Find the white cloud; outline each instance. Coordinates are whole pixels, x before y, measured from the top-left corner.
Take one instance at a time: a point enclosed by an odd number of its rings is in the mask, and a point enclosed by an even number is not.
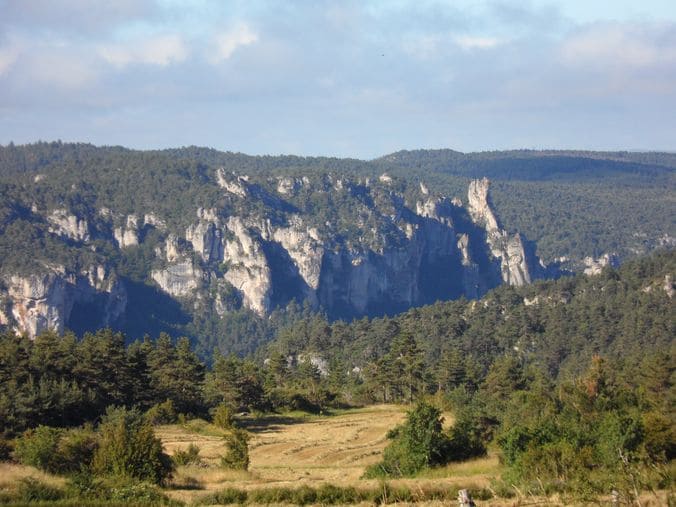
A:
[[[60,50],[44,49],[34,53],[27,59],[25,67],[31,80],[66,90],[79,90],[94,82],[98,77],[91,63],[81,55],[74,54]]]
[[[561,55],[563,62],[573,66],[580,65],[586,66],[590,65],[604,67],[608,66],[637,68],[676,63],[676,31],[673,26],[652,24],[608,23],[597,23],[586,27],[582,30],[573,34],[561,47]]]
[[[483,49],[491,49],[501,44],[501,39],[490,37],[471,36],[468,35],[464,36],[459,36],[454,38],[455,43],[464,50]]]
[[[464,51],[483,50],[491,49],[500,46],[504,41],[494,37],[487,37],[467,35],[437,34],[426,34],[424,35],[418,35],[404,39],[402,46],[403,50],[408,54],[416,58],[423,60],[429,59],[437,56],[452,49],[459,48]]]
[[[259,39],[258,33],[254,31],[245,23],[240,23],[230,30],[215,37],[216,51],[214,55],[211,55],[210,60],[213,64],[229,59],[235,51],[241,47],[247,46],[256,43]]]
[[[99,51],[100,55],[108,62],[118,67],[124,67],[131,64],[141,64],[161,66],[167,66],[171,64],[183,62],[189,56],[189,50],[181,37],[174,34],[158,35],[141,41],[131,41],[123,44],[103,46]]]

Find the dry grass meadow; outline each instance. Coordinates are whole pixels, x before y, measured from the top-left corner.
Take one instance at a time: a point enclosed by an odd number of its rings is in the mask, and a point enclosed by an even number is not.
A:
[[[360,480],[366,466],[378,462],[387,443],[386,432],[403,421],[405,416],[405,407],[382,405],[347,411],[329,416],[280,415],[247,420],[245,424],[251,435],[249,472],[229,471],[219,467],[220,456],[226,453],[221,430],[201,421],[193,421],[184,426],[174,425],[158,427],[157,434],[162,440],[166,451],[171,454],[192,444],[199,445],[203,465],[180,467],[176,474],[173,488],[168,493],[173,498],[190,503],[199,497],[224,488],[256,489],[266,487],[284,487],[319,486],[326,483],[339,486],[353,486],[359,488],[377,487],[378,480]],[[391,481],[392,485],[405,485],[414,488],[453,486],[468,487],[488,487],[492,478],[499,474],[498,458],[490,457],[449,466],[435,470],[424,477]],[[444,414],[446,426],[452,423],[451,414]]]
[[[405,407],[384,405],[344,411],[328,416],[312,416],[300,414],[267,415],[257,419],[247,419],[243,422],[250,435],[250,466],[248,471],[227,470],[220,466],[220,458],[225,452],[224,431],[202,420],[193,420],[181,425],[169,425],[156,428],[156,435],[161,438],[166,452],[172,454],[193,444],[199,446],[202,464],[179,467],[165,492],[170,497],[190,505],[202,497],[227,488],[243,490],[259,490],[263,488],[297,488],[303,486],[318,487],[327,484],[373,490],[383,485],[376,480],[360,480],[366,466],[377,462],[387,442],[386,432],[405,419]],[[465,488],[474,489],[491,488],[492,479],[500,475],[502,469],[496,456],[490,455],[486,457],[431,470],[414,479],[388,480],[391,487],[406,486],[411,492]],[[22,478],[30,476],[50,485],[59,487],[65,485],[65,479],[40,472],[34,468],[0,463],[0,492],[11,492]],[[513,498],[477,501],[477,506],[491,506],[498,507],[536,505],[567,505],[554,498],[537,498],[518,495]],[[666,505],[666,494],[659,497],[645,495],[642,506]],[[429,506],[452,505],[447,501],[417,503]],[[452,415],[444,413],[446,427],[453,423]]]

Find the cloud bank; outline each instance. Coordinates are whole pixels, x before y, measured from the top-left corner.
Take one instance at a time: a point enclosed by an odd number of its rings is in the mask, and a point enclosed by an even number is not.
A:
[[[291,153],[373,157],[401,148],[442,147],[469,150],[527,147],[602,149],[674,149],[676,121],[668,112],[676,109],[676,14],[665,4],[651,11],[649,1],[638,14],[616,7],[614,14],[578,17],[572,0],[565,12],[554,2],[542,1],[518,4],[496,1],[315,2],[135,0],[95,3],[82,0],[8,0],[0,3],[0,142],[28,142],[40,139],[61,139],[146,148],[196,144],[252,153]]]

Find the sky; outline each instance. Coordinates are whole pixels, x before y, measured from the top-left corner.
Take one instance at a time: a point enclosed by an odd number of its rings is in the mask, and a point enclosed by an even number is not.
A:
[[[465,152],[504,149],[676,150],[676,1],[672,0],[354,0],[242,0],[0,0],[0,144],[58,140],[151,149],[194,145],[252,154],[320,155],[369,159],[402,149],[449,148]]]

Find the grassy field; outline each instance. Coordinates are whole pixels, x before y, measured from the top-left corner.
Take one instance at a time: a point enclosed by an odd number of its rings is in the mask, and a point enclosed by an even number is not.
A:
[[[384,405],[338,412],[329,416],[312,416],[305,414],[266,415],[260,418],[241,421],[250,433],[250,466],[248,471],[227,470],[220,466],[220,457],[225,454],[224,431],[202,420],[193,420],[181,425],[158,426],[155,433],[161,438],[166,452],[172,454],[193,444],[200,447],[201,465],[179,466],[172,481],[164,491],[170,498],[190,504],[228,489],[245,490],[253,494],[274,489],[320,488],[327,485],[373,491],[384,488],[380,481],[360,479],[366,466],[378,462],[383,449],[387,445],[386,432],[404,420],[406,408]],[[495,478],[501,474],[501,466],[496,456],[490,454],[486,457],[430,470],[413,479],[388,480],[388,487],[405,489],[415,496],[430,498],[430,492],[441,491],[454,492],[461,488],[489,492]],[[0,464],[0,492],[11,492],[22,478],[30,476],[52,486],[63,486],[65,479],[48,475],[31,468],[13,464]],[[477,506],[567,505],[555,498],[543,499],[516,494],[513,498],[478,500]],[[666,496],[645,495],[643,506],[666,505]],[[416,505],[437,506],[455,504],[446,500],[421,502]],[[452,415],[444,413],[446,427],[453,423]],[[263,501],[266,505],[275,502]]]
[[[166,451],[171,454],[192,444],[199,445],[203,464],[179,468],[169,495],[178,500],[191,502],[211,492],[229,487],[249,490],[270,487],[318,487],[324,484],[362,488],[376,488],[380,483],[376,480],[361,480],[365,467],[379,461],[382,451],[387,444],[386,432],[403,421],[405,416],[405,407],[384,405],[346,411],[328,416],[312,416],[300,414],[274,415],[243,421],[252,438],[249,444],[251,462],[248,472],[227,471],[218,466],[220,457],[226,452],[221,430],[201,421],[191,421],[186,426],[170,425],[157,428],[157,434],[162,440]],[[500,466],[496,457],[489,457],[436,469],[419,478],[389,481],[395,487],[400,485],[412,488],[441,488],[446,487],[481,488],[490,487],[491,478],[499,474]],[[444,413],[446,426],[452,424],[452,416]]]

